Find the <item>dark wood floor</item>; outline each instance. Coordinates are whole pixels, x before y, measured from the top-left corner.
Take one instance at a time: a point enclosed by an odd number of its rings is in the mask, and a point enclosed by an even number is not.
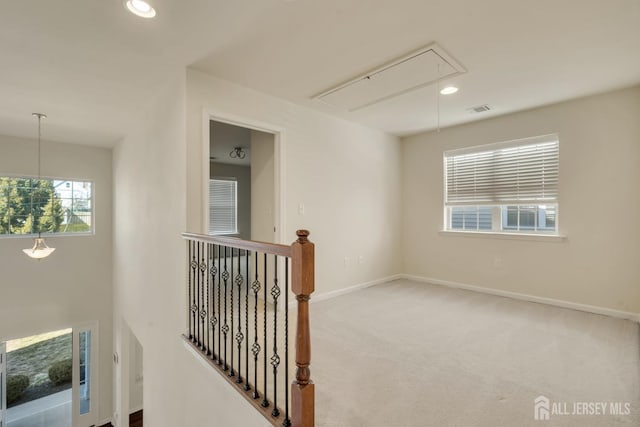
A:
[[[143,425],[143,411],[141,410],[130,415],[129,424],[130,427],[142,427]]]
[[[142,427],[143,425],[143,410],[141,410],[130,414],[129,421],[129,426],[132,427]],[[112,427],[114,426],[110,423],[99,427]]]

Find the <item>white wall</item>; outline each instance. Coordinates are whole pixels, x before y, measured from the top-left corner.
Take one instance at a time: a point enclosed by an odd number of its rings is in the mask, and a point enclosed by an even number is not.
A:
[[[88,321],[99,321],[99,420],[108,419],[111,414],[112,358],[112,271],[111,267],[112,235],[112,223],[111,150],[107,149],[42,141],[42,175],[47,176],[94,181],[95,234],[90,236],[59,236],[47,238],[48,244],[57,249],[50,257],[39,261],[28,258],[21,250],[33,245],[33,237],[0,237],[0,341],[69,327]],[[37,176],[36,158],[38,141],[0,135],[0,174],[27,175]]]
[[[143,373],[143,348],[133,333],[130,333],[129,354],[130,352],[129,365],[130,368],[129,373],[129,413],[135,412],[143,408],[143,382],[144,378]]]
[[[409,274],[632,312],[640,312],[640,224],[637,220],[640,207],[640,87],[576,100],[528,111],[409,137],[403,140],[404,271]],[[558,243],[488,239],[477,237],[454,237],[437,233],[443,225],[443,151],[458,148],[545,134],[558,133],[560,140],[560,174],[559,217],[560,233],[567,236],[567,241]]]
[[[276,226],[275,215],[275,179],[274,168],[275,164],[274,153],[275,145],[274,135],[263,132],[251,130],[251,173],[252,191],[251,195],[252,203],[251,224],[251,239],[266,242],[275,242],[275,237],[274,226]]]
[[[295,229],[306,228],[311,231],[310,239],[316,243],[316,292],[320,294],[364,282],[399,273],[401,268],[400,242],[401,212],[400,180],[401,170],[400,147],[396,138],[374,130],[325,115],[264,94],[218,79],[194,70],[187,70],[186,134],[187,138],[187,227],[189,231],[201,232],[202,216],[202,151],[203,108],[215,112],[270,124],[284,129],[285,177],[285,227],[286,243],[295,240]],[[305,215],[298,215],[298,206],[302,202],[305,206]],[[344,257],[350,258],[350,264],[345,266]],[[358,264],[358,257],[362,255],[364,263]]]
[[[179,234],[186,230],[186,174],[187,170],[184,121],[185,103],[185,78],[183,70],[175,75],[149,104],[140,120],[140,126],[115,148],[113,157],[114,183],[118,190],[114,195],[114,326],[115,351],[129,354],[129,326],[143,347],[144,385],[143,401],[145,425],[160,427],[211,425],[246,427],[265,425],[260,414],[248,407],[242,396],[230,390],[218,373],[201,366],[183,344],[181,337],[186,328],[185,245]],[[116,367],[115,386],[115,410],[121,415],[130,402],[125,378],[129,378],[129,358],[122,357]],[[128,424],[126,416],[119,415],[117,422],[120,427]],[[214,413],[212,407],[221,409]]]

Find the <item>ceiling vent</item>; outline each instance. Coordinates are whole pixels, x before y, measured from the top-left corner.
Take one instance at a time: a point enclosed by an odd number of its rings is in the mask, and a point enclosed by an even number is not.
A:
[[[480,113],[488,111],[492,110],[491,109],[491,107],[485,104],[486,105],[482,105],[474,107],[468,108],[467,111],[471,113]]]
[[[445,52],[441,47],[434,43],[372,70],[355,78],[325,91],[312,98],[336,107],[352,112],[373,105],[434,83],[441,79],[457,75],[467,71],[456,60]]]

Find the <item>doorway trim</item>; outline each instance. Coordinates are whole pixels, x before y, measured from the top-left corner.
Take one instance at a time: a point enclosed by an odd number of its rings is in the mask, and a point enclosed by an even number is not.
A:
[[[286,236],[284,228],[286,211],[285,196],[285,128],[268,123],[244,117],[233,115],[204,107],[202,121],[202,157],[201,188],[202,212],[203,216],[201,224],[202,228],[202,234],[208,234],[209,207],[207,202],[208,198],[208,191],[210,160],[210,120],[268,133],[274,135],[274,215],[276,231],[274,235],[275,239],[274,243],[287,244],[292,240],[294,236]]]

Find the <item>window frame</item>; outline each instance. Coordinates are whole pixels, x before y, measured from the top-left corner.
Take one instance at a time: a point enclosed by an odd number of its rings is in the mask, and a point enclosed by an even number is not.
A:
[[[567,237],[560,234],[560,202],[559,192],[560,184],[559,180],[560,174],[560,137],[558,133],[544,135],[473,146],[443,151],[443,221],[440,235],[469,235],[514,238],[519,238],[539,240],[563,240]],[[448,188],[447,177],[447,158],[452,155],[471,154],[477,152],[494,151],[507,148],[514,148],[522,146],[532,145],[552,141],[557,143],[557,195],[555,200],[549,201],[498,204],[492,203],[447,204]],[[553,205],[555,209],[555,230],[525,229],[509,229],[503,222],[503,211],[512,206],[534,206],[539,207],[545,205]],[[477,208],[490,206],[492,210],[492,230],[469,230],[452,228],[452,212],[454,207],[463,208],[473,207]]]
[[[52,181],[72,182],[89,183],[91,187],[89,202],[91,206],[90,215],[91,224],[89,231],[69,232],[44,232],[39,233],[43,236],[56,238],[61,237],[95,236],[96,232],[96,227],[95,222],[96,214],[95,179],[45,176],[41,175],[39,179],[42,181]],[[0,233],[0,239],[19,239],[26,238],[33,239],[39,232],[31,232],[22,234],[17,233],[7,234]],[[28,174],[0,173],[0,178],[21,179],[27,179],[38,180],[38,176],[26,175]]]

